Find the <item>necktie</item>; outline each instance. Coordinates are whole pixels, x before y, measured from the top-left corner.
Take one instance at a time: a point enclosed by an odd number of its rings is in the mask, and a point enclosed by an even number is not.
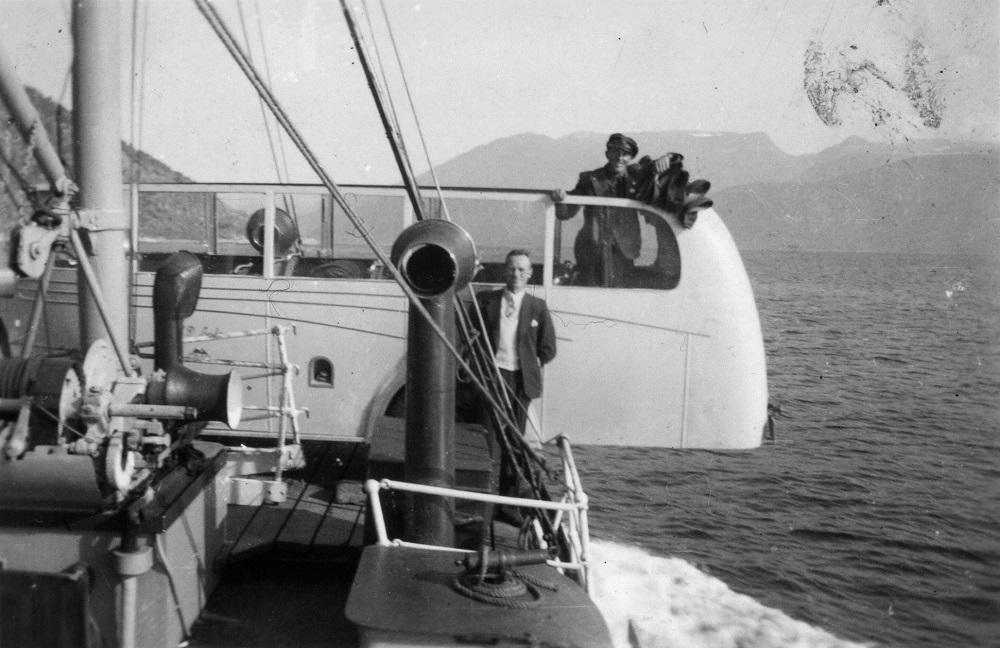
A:
[[[507,318],[512,318],[515,309],[514,304],[513,294],[506,292],[504,294],[504,302],[505,306],[504,315]]]

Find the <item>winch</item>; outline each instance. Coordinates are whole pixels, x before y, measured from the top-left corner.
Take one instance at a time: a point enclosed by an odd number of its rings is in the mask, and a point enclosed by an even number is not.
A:
[[[0,508],[7,510],[40,509],[95,511],[114,509],[141,494],[172,463],[172,455],[194,437],[198,427],[184,424],[205,421],[220,421],[232,426],[238,424],[242,408],[239,374],[208,375],[190,370],[181,363],[180,326],[196,307],[201,279],[201,265],[193,254],[179,253],[171,257],[157,273],[154,294],[154,314],[157,323],[155,368],[150,376],[126,375],[111,344],[102,338],[93,342],[82,357],[34,357],[0,360]]]

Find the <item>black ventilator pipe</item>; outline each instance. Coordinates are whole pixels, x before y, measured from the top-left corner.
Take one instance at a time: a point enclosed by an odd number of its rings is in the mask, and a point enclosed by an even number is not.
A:
[[[455,482],[454,431],[455,401],[455,360],[435,331],[435,326],[443,332],[453,345],[455,340],[455,292],[467,286],[476,268],[476,251],[472,240],[462,228],[448,221],[426,220],[414,224],[400,235],[392,249],[392,259],[430,317],[429,322],[412,303],[409,314],[406,374],[406,431],[404,479],[409,482],[453,489]],[[454,500],[440,496],[414,493],[404,523],[404,539],[412,542],[454,547]]]

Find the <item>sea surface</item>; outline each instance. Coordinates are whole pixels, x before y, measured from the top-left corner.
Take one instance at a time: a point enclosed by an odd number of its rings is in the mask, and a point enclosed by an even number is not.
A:
[[[888,254],[757,252],[744,254],[762,320],[767,354],[771,403],[780,406],[775,440],[753,451],[723,452],[580,447],[576,458],[591,500],[591,522],[598,560],[605,560],[606,603],[633,609],[650,625],[648,645],[767,646],[870,645],[900,647],[1000,647],[1000,261],[986,258]],[[740,609],[760,608],[755,629],[735,629],[723,617]],[[695,619],[693,634],[682,635],[686,606],[718,610]],[[774,608],[804,627],[822,629],[844,644],[791,628]],[[646,582],[624,594],[626,563]],[[718,578],[730,591],[713,593],[704,589]],[[670,595],[660,591],[667,579],[680,586]]]

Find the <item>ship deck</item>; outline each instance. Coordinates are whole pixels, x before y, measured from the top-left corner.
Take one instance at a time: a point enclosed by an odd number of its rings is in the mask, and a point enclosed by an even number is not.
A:
[[[191,631],[187,645],[192,647],[265,646],[354,646],[358,644],[357,628],[345,618],[344,611],[363,539],[363,507],[358,503],[338,503],[336,493],[337,483],[359,480],[363,473],[361,448],[353,444],[313,446],[306,444],[306,468],[285,473],[289,496],[281,504],[228,505],[226,528],[226,548],[222,557],[221,579]]]
[[[286,473],[288,498],[279,504],[227,505],[227,545],[222,557],[221,578],[184,644],[191,648],[207,648],[271,646],[356,646],[359,642],[357,627],[345,617],[345,608],[365,538],[364,511],[359,494],[367,460],[363,448],[353,444],[323,444],[315,446],[305,445],[307,468]],[[496,546],[515,547],[517,529],[498,520],[491,526]],[[476,526],[476,518],[457,516],[466,528]],[[356,498],[349,497],[357,489]]]

